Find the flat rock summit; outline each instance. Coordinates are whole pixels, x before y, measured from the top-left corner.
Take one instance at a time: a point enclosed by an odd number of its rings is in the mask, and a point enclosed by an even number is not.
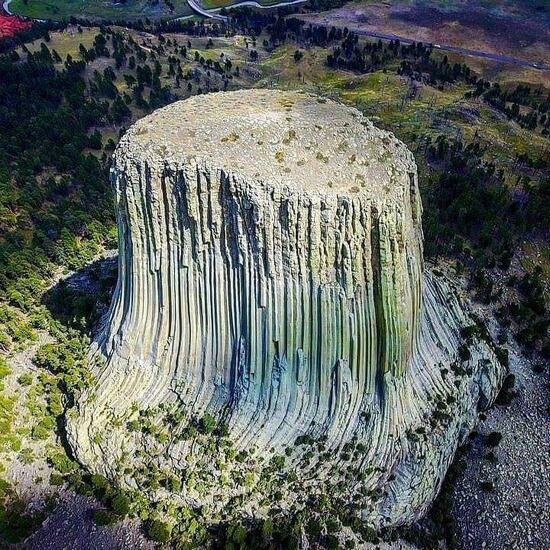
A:
[[[111,175],[117,198],[119,233],[119,278],[110,309],[89,356],[97,383],[79,397],[77,407],[67,420],[68,438],[76,457],[92,471],[155,499],[174,500],[207,510],[211,522],[233,515],[265,516],[273,506],[294,511],[307,506],[312,497],[325,498],[348,510],[351,517],[375,527],[408,523],[423,513],[435,496],[456,449],[474,423],[478,411],[493,401],[504,372],[493,351],[491,342],[446,279],[423,266],[421,204],[414,156],[392,134],[375,128],[358,110],[318,97],[296,92],[252,90],[200,95],[162,108],[131,126],[115,152]],[[153,475],[160,481],[145,489],[144,479]]]

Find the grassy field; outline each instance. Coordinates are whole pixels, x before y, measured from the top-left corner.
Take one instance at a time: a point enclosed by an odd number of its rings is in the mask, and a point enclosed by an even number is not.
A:
[[[82,32],[78,32],[77,27],[73,26],[68,26],[66,30],[61,32],[55,32],[51,33],[51,37],[50,46],[59,54],[64,62],[68,54],[77,59],[79,55],[79,46],[81,44],[88,49],[93,45],[94,39],[98,32],[97,27],[81,27]],[[39,50],[41,42],[38,40],[27,44],[29,51],[34,52]]]
[[[111,0],[13,0],[10,5],[10,9],[13,13],[38,19],[47,19],[60,20],[69,18],[73,16],[96,19],[117,19],[132,20],[144,18],[179,17],[193,14],[185,0],[173,0],[174,9],[172,12],[164,1],[159,1],[158,5],[154,5],[148,0],[129,0],[124,3],[117,3]]]

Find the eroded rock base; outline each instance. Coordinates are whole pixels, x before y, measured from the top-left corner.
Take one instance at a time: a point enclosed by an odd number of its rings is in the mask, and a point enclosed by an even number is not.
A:
[[[90,394],[81,407],[80,414],[69,421],[69,437],[78,458],[94,472],[99,472],[129,488],[141,488],[154,499],[171,499],[193,506],[206,506],[212,522],[233,515],[263,516],[273,506],[298,510],[316,496],[348,507],[350,512],[375,527],[407,523],[422,515],[433,499],[459,444],[474,425],[478,411],[494,400],[504,373],[483,333],[465,311],[448,281],[427,272],[425,276],[424,309],[418,341],[418,351],[404,376],[385,380],[390,391],[382,399],[374,394],[353,430],[343,430],[338,437],[329,437],[327,427],[312,425],[306,430],[286,425],[284,438],[252,446],[240,431],[239,408],[226,407],[197,416],[192,404],[183,401],[167,380],[163,392],[159,391],[157,377],[136,365],[109,372],[109,395]],[[136,402],[133,388],[155,387],[155,401],[147,390],[141,392],[142,400]],[[251,424],[249,430],[260,431],[263,426]],[[464,334],[470,334],[468,343],[464,345]]]

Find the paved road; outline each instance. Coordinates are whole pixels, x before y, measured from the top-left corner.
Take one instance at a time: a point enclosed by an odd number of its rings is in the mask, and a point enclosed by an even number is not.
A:
[[[198,1],[194,0],[187,0],[188,4],[193,11],[202,16],[207,18],[211,18],[223,21],[227,21],[228,17],[215,13],[216,10],[205,10],[202,6]]]
[[[10,2],[11,4],[11,0],[5,0],[2,5],[3,9],[7,15],[15,15],[10,11],[9,6]]]
[[[244,0],[224,7],[225,9],[238,8],[238,7],[247,6],[253,7],[259,9],[274,9],[280,7],[304,3],[308,0],[289,0],[283,1],[270,5],[263,5],[254,0]],[[187,0],[188,4],[192,10],[204,17],[227,21],[228,17],[217,14],[223,9],[223,7],[210,9],[206,9],[200,4],[200,0]]]

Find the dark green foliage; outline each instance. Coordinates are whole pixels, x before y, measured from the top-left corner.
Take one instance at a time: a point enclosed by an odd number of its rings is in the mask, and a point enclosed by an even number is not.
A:
[[[6,298],[19,307],[28,310],[39,301],[56,262],[72,269],[80,267],[97,253],[100,244],[107,241],[110,229],[114,224],[111,192],[105,173],[96,157],[85,153],[86,146],[98,146],[96,134],[88,135],[89,128],[100,123],[107,113],[103,105],[88,97],[85,84],[70,61],[64,71],[55,70],[53,58],[44,44],[38,52],[27,55],[26,61],[16,64],[5,55],[0,58],[0,202],[2,240],[0,244],[0,298]],[[7,216],[8,212],[18,212],[17,216]]]
[[[495,464],[499,461],[498,460],[494,452],[493,451],[489,451],[484,457],[486,460],[494,464]]]
[[[172,530],[172,526],[168,523],[157,520],[154,520],[149,523],[147,530],[147,533],[150,539],[156,542],[164,543],[170,540]]]
[[[54,374],[69,372],[73,369],[77,361],[77,358],[83,354],[83,344],[77,339],[73,339],[65,343],[56,344],[52,343],[48,343],[41,346],[36,354],[34,361],[36,365],[49,371]]]
[[[505,378],[503,384],[495,402],[499,405],[509,405],[514,397],[518,394],[514,389],[515,383],[515,375],[509,373]]]
[[[458,351],[460,359],[460,360],[464,362],[469,360],[471,358],[471,354],[469,350],[467,345],[464,344],[459,347]]]
[[[130,501],[127,495],[122,492],[118,492],[113,498],[111,502],[111,506],[114,513],[118,515],[123,517],[127,515],[130,511]]]
[[[63,476],[54,472],[50,475],[50,485],[55,486],[59,486],[63,485],[64,481],[64,480]]]
[[[94,511],[93,516],[94,521],[97,525],[102,526],[106,526],[111,525],[117,522],[119,518],[113,512],[106,509],[101,509]]]
[[[199,421],[199,431],[204,434],[209,434],[213,432],[216,427],[216,419],[210,413],[206,413]]]
[[[95,490],[103,494],[104,494],[110,486],[110,482],[103,476],[99,474],[92,474],[90,480],[91,484]]]
[[[509,353],[507,349],[498,347],[495,347],[494,351],[497,358],[504,367],[508,368],[509,364]]]
[[[295,445],[312,445],[315,441],[315,439],[311,436],[307,434],[303,434],[305,435],[298,436],[295,441]]]
[[[78,468],[78,464],[74,461],[69,458],[64,452],[60,451],[51,454],[48,458],[48,463],[60,473],[63,474],[67,474],[73,472]]]
[[[473,243],[479,251],[479,259],[485,249],[489,248],[494,255],[500,255],[510,249],[513,236],[513,223],[522,228],[522,221],[514,210],[512,197],[501,172],[496,172],[496,166],[483,160],[484,151],[478,142],[466,144],[456,140],[450,142],[443,136],[439,136],[434,142],[426,141],[426,155],[428,162],[437,167],[432,184],[423,198],[428,207],[423,218],[428,255],[454,252],[460,254],[464,252],[464,243]]]
[[[536,363],[533,367],[533,371],[537,374],[541,374],[545,372],[546,368],[544,363]]]
[[[92,133],[89,137],[88,142],[88,147],[95,150],[101,150],[102,148],[102,140],[100,132],[96,130],[96,131]]]
[[[26,509],[25,504],[20,501],[12,501],[4,508],[0,508],[0,538],[9,543],[15,543],[23,541],[35,531],[42,523],[46,517],[44,513],[29,513]]]

